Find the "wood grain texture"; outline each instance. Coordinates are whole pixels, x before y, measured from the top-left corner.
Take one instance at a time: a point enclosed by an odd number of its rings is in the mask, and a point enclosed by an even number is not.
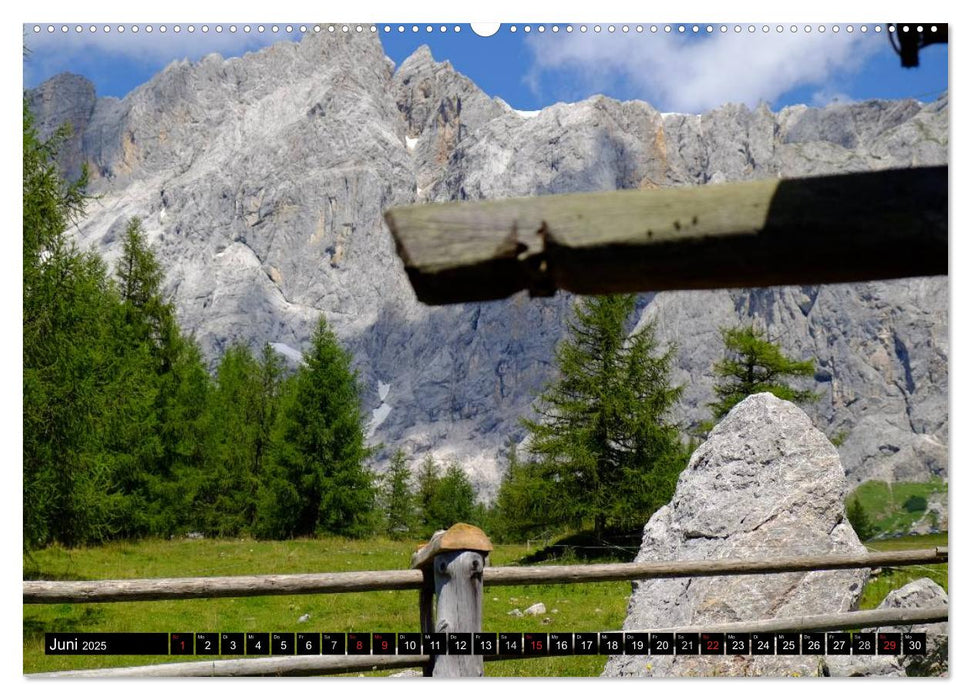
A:
[[[484,553],[474,551],[459,551],[438,554],[434,560],[435,589],[437,601],[435,631],[442,633],[456,632],[469,633],[482,631],[482,574],[485,567]],[[432,657],[431,672],[432,677],[456,678],[461,677],[478,677],[483,675],[483,657],[470,655],[438,655]]]
[[[416,590],[421,588],[423,578],[420,570],[388,570],[332,573],[154,579],[132,579],[97,581],[23,581],[24,603],[146,601],[203,598],[334,593],[391,590]]]
[[[785,180],[769,180],[644,191],[624,191],[545,196],[502,200],[415,205],[391,209],[384,215],[418,299],[429,305],[500,299],[527,288],[533,295],[548,295],[560,289],[582,294],[828,283],[948,274],[948,168],[941,166]]]

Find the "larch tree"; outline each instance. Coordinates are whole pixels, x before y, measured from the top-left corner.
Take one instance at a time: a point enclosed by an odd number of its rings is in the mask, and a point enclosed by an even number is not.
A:
[[[549,524],[568,523],[578,526],[590,522],[598,539],[608,527],[641,526],[653,511],[671,497],[676,479],[688,459],[677,429],[667,418],[682,389],[671,385],[669,376],[675,348],[659,351],[652,322],[644,323],[632,333],[627,332],[637,303],[634,295],[583,297],[577,304],[575,318],[569,322],[568,337],[556,350],[557,376],[539,396],[536,419],[523,421],[529,433],[530,468],[536,473],[528,480],[547,483],[553,494],[546,494]]]
[[[733,328],[722,328],[721,333],[725,348],[725,356],[713,366],[717,378],[714,390],[718,401],[709,404],[715,422],[720,420],[738,403],[751,394],[769,392],[782,399],[797,403],[813,402],[819,395],[809,389],[797,389],[787,380],[813,377],[815,370],[815,362],[811,360],[800,361],[786,356],[777,345],[769,340],[765,331],[753,325]]]

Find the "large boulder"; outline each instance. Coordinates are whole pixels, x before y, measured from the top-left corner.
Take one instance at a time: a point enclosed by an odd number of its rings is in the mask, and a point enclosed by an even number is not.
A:
[[[637,562],[662,560],[759,559],[798,555],[853,554],[866,552],[845,516],[844,501],[848,486],[837,450],[801,409],[768,393],[751,396],[736,406],[695,452],[681,477],[671,503],[657,511],[645,527]],[[783,618],[853,610],[869,574],[866,569],[758,575],[665,579],[634,582],[624,630],[643,630]],[[608,659],[605,676],[844,675],[841,669],[828,669],[819,656],[616,656]],[[894,659],[876,657],[845,671],[846,675],[902,675],[902,669]]]

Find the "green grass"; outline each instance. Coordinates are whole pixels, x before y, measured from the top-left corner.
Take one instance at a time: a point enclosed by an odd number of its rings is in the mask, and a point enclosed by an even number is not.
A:
[[[183,660],[172,657],[122,656],[44,656],[43,632],[98,631],[186,632],[205,631],[387,631],[419,631],[416,591],[390,591],[366,593],[95,604],[23,605],[24,673],[150,664]],[[87,580],[111,578],[143,578],[401,569],[407,567],[415,543],[375,539],[357,541],[328,537],[315,540],[260,542],[249,540],[152,540],[81,549],[47,548],[24,560],[24,578],[54,580]],[[507,587],[489,587],[484,590],[483,629],[490,631],[600,631],[621,629],[631,589],[629,582]],[[486,663],[485,675],[527,677],[598,676],[604,668],[605,656],[566,656]],[[875,608],[889,591],[926,575],[947,589],[947,564],[886,569],[871,579],[864,590],[860,609]],[[866,543],[871,550],[922,548],[947,545],[947,533]],[[497,545],[490,559],[493,566],[512,565],[531,558],[535,551],[523,545]],[[522,609],[542,601],[548,610],[545,616],[516,618],[506,614],[514,608]],[[549,563],[575,563],[569,555]],[[311,615],[309,623],[296,622],[303,613]]]
[[[922,518],[925,510],[908,509],[907,503],[913,504],[921,499],[928,500],[934,494],[947,493],[947,484],[938,478],[927,482],[896,482],[891,484],[883,481],[869,481],[862,484],[848,497],[847,504],[855,498],[859,500],[866,514],[878,532],[878,536],[893,536],[909,533],[914,524]]]
[[[914,580],[926,577],[931,579],[948,591],[948,564],[929,564],[927,565],[916,565],[898,568],[883,568],[877,575],[872,575],[864,588],[859,605],[860,609],[874,609],[881,603],[888,593],[905,585]],[[939,533],[919,536],[908,536],[887,540],[870,541],[865,544],[871,551],[888,551],[904,549],[922,549],[948,545],[948,533]]]
[[[96,631],[188,632],[205,631],[368,631],[419,631],[417,591],[390,591],[350,594],[283,596],[124,603],[29,605],[23,607],[24,673],[146,664],[184,660],[167,657],[131,656],[44,656],[43,632]],[[260,542],[249,540],[154,540],[69,550],[54,546],[24,558],[24,578],[54,580],[302,573],[393,569],[407,568],[414,543],[375,539],[357,541],[328,537],[315,540]],[[631,587],[627,581],[596,584],[485,588],[482,627],[488,631],[601,631],[621,628]],[[570,656],[486,663],[486,675],[519,676],[597,676],[603,671],[604,657]],[[524,545],[497,545],[490,562],[496,566],[513,564],[531,552]],[[515,607],[521,610],[540,600],[548,609],[546,616],[516,618],[506,614]],[[310,614],[310,622],[301,624],[296,621],[302,614]],[[543,617],[551,618],[550,624],[542,624]]]

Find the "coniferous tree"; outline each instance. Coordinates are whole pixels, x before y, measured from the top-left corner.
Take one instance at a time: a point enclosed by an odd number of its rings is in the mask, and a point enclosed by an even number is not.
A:
[[[801,361],[795,360],[783,354],[777,345],[771,342],[764,331],[752,326],[732,328],[722,328],[721,332],[725,346],[725,357],[714,365],[714,372],[719,379],[714,388],[718,401],[709,404],[715,421],[721,419],[738,403],[748,396],[756,393],[769,392],[782,399],[798,403],[815,401],[819,396],[811,390],[797,390],[787,383],[788,378],[811,378],[815,371],[815,364],[812,360]]]
[[[129,327],[128,340],[150,345],[156,351],[161,350],[167,339],[162,336],[171,329],[167,327],[173,314],[171,306],[164,302],[161,292],[163,274],[158,261],[146,242],[140,219],[136,217],[129,220],[124,237],[122,257],[115,268],[125,312],[125,320]]]
[[[263,347],[258,363],[258,375],[260,386],[260,399],[257,409],[257,420],[259,428],[256,435],[253,458],[254,462],[253,471],[259,478],[265,473],[273,432],[279,409],[282,386],[285,379],[285,366],[280,356],[267,342]]]
[[[375,493],[371,474],[365,463],[371,452],[366,446],[356,374],[351,368],[349,353],[342,348],[322,317],[313,335],[311,351],[304,355],[305,363],[288,383],[275,430],[271,455],[272,467],[262,488],[258,513],[258,534],[269,537],[286,537],[324,532],[361,537],[374,529]]]
[[[105,452],[103,442],[111,398],[104,389],[112,382],[111,329],[110,320],[118,302],[103,264],[95,254],[79,251],[66,235],[67,228],[84,212],[86,170],[77,182],[67,183],[57,174],[56,153],[68,132],[63,128],[45,142],[38,136],[25,101],[23,111],[23,489],[24,547],[28,550],[57,540],[68,545],[100,541],[111,535],[112,522],[120,501],[113,489],[113,463]]]
[[[434,510],[440,475],[438,465],[429,453],[421,463],[417,476],[417,496],[420,513],[421,524],[425,533],[429,534],[435,530],[434,524],[435,518]]]
[[[467,476],[456,462],[451,462],[447,468],[443,476],[438,480],[432,501],[430,518],[433,529],[446,529],[457,523],[462,522],[468,523],[472,520],[475,506],[475,495],[473,487]]]
[[[548,515],[557,497],[554,482],[543,479],[540,471],[535,464],[519,460],[516,444],[510,444],[507,467],[502,477],[496,499],[494,523],[496,528],[495,536],[501,541],[522,541],[534,535],[547,531],[550,526]]]
[[[253,523],[260,472],[257,455],[261,436],[260,410],[264,399],[259,365],[247,346],[240,344],[229,347],[223,355],[217,368],[215,382],[210,396],[208,421],[211,431],[210,439],[211,463],[207,469],[198,474],[195,486],[192,490],[192,519],[198,529],[215,535],[234,535],[248,528]]]
[[[393,455],[387,472],[381,480],[381,498],[385,521],[384,526],[385,531],[391,538],[402,538],[414,534],[417,518],[417,499],[411,485],[411,477],[403,450],[398,450]]]
[[[877,530],[865,510],[862,504],[858,498],[853,498],[847,506],[847,518],[860,540],[865,541],[871,539],[877,534]]]
[[[627,324],[635,309],[636,299],[631,295],[582,298],[576,308],[576,318],[569,324],[569,337],[555,352],[560,376],[545,389],[538,402],[539,419],[523,421],[530,433],[530,449],[540,479],[554,485],[556,496],[549,502],[548,523],[578,525],[591,520],[598,539],[608,526],[628,527],[643,524],[656,507],[671,498],[677,475],[687,462],[677,428],[665,422],[667,414],[682,390],[669,384],[669,375],[674,349],[659,354],[651,322],[628,336]]]
[[[124,340],[144,363],[140,368],[143,384],[154,388],[154,431],[141,433],[141,441],[129,442],[129,450],[145,457],[127,476],[124,482],[134,508],[128,521],[133,534],[172,534],[191,520],[193,494],[201,479],[201,472],[207,468],[208,442],[207,409],[210,379],[197,343],[182,334],[177,324],[173,305],[163,298],[161,267],[145,238],[140,219],[133,218],[126,229],[123,251],[116,270],[123,308]]]

